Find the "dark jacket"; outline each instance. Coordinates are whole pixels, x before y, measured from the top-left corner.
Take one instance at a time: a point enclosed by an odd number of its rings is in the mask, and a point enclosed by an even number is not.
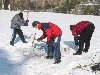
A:
[[[11,21],[11,27],[9,28],[14,29],[20,29],[21,27],[19,26],[27,26],[27,24],[24,19],[25,18],[21,19],[19,18],[18,14],[16,15],[15,15]]]

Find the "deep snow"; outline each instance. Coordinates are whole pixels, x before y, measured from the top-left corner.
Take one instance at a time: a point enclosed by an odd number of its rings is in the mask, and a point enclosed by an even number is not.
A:
[[[82,15],[64,14],[60,13],[44,12],[29,12],[29,23],[28,27],[26,26],[22,26],[21,28],[23,32],[25,38],[28,43],[29,44],[26,44],[22,43],[22,42],[18,35],[17,35],[14,46],[11,46],[10,43],[12,32],[10,28],[11,24],[11,19],[12,19],[14,15],[19,13],[19,11],[0,11],[0,75],[98,75],[99,71],[95,74],[93,71],[92,73],[90,67],[86,67],[85,69],[87,70],[78,69],[74,69],[74,67],[81,65],[85,65],[96,62],[100,62],[100,28],[100,16],[86,15]],[[34,46],[35,47],[32,47],[32,43],[34,35],[36,32],[36,38],[40,37],[42,35],[42,31],[37,29],[32,28],[32,22],[34,21],[47,22],[51,22],[57,25],[61,28],[62,32],[61,47],[60,45],[61,53],[61,58],[62,62],[58,64],[53,64],[54,60],[55,59],[49,60],[48,60],[44,58],[46,55],[47,49],[48,49],[46,44],[44,43],[35,41]],[[77,23],[81,21],[89,21],[94,23],[95,27],[95,29],[91,39],[91,42],[90,46],[89,51],[88,53],[84,53],[81,55],[79,55],[73,56],[73,53],[77,51],[78,47],[70,49],[65,52],[64,50],[65,46],[66,48],[74,45],[74,38],[69,28],[71,24],[72,25]],[[26,20],[27,16],[27,12],[23,12],[25,20]],[[43,40],[46,41],[46,39]],[[85,71],[88,70],[90,71]]]

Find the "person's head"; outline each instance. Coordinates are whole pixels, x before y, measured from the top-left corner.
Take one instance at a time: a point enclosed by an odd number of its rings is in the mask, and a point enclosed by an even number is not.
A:
[[[70,29],[72,32],[72,25],[70,25]]]
[[[38,24],[41,23],[39,21],[34,21],[32,24],[33,28],[36,27],[34,28],[38,28]]]
[[[23,18],[23,13],[21,12],[18,14],[21,19]]]

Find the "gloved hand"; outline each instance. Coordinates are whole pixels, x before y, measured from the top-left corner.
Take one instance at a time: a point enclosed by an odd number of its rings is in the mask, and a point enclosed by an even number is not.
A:
[[[38,38],[37,40],[39,43],[41,39],[42,40],[41,38]]]
[[[29,22],[29,20],[24,21],[27,22]]]
[[[48,41],[45,43],[49,45],[51,43]]]

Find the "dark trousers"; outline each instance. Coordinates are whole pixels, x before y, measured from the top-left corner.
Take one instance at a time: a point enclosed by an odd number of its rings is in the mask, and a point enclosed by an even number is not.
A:
[[[83,29],[83,30],[80,34],[79,43],[79,47],[78,52],[81,53],[82,53],[84,44],[85,42],[85,49],[84,50],[88,51],[88,50],[90,46],[90,41],[95,28],[94,24],[90,23]]]
[[[25,41],[23,33],[21,29],[13,29],[13,32],[11,41],[14,45],[14,41],[16,37],[16,35],[17,33],[23,42]]]

